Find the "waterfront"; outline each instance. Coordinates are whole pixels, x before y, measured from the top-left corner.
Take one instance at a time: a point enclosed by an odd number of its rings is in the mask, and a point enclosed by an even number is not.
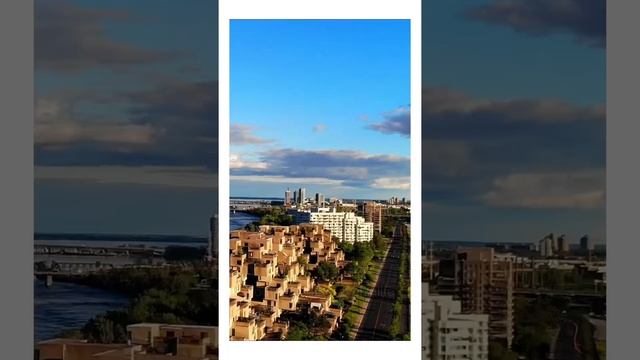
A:
[[[257,216],[246,213],[240,212],[230,212],[230,230],[238,230],[244,228],[244,226],[252,222],[260,220],[261,219]]]
[[[34,340],[38,341],[54,337],[63,331],[82,328],[89,319],[108,310],[113,310],[121,308],[127,305],[128,301],[127,297],[119,294],[72,283],[54,282],[52,287],[47,288],[42,280],[34,280]]]
[[[160,248],[164,248],[171,245],[190,246],[195,247],[206,246],[207,242],[206,240],[198,241],[130,241],[118,239],[103,239],[99,240],[89,239],[82,240],[76,239],[36,239],[34,241],[34,245],[75,246],[100,247],[139,247]]]
[[[106,311],[118,309],[129,304],[126,296],[102,290],[72,283],[54,282],[53,287],[47,288],[42,280],[34,280],[34,339],[38,341],[54,337],[62,331],[80,329],[91,318]],[[93,239],[89,236],[85,239],[79,239],[74,235],[69,239],[38,239],[34,241],[35,245],[106,247],[151,247],[164,248],[171,245],[177,245],[198,247],[206,246],[206,241],[189,241],[157,239],[149,235],[149,241],[129,240],[118,237]],[[96,262],[118,266],[150,264],[160,262],[162,258],[152,258],[148,259],[132,256],[92,256],[49,254],[34,254],[34,262],[83,263],[92,263]]]

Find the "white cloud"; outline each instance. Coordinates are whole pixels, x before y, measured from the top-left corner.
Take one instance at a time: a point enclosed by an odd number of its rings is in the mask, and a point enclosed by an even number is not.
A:
[[[410,177],[385,177],[383,178],[378,178],[372,181],[371,186],[372,188],[385,189],[409,190],[411,185]]]
[[[386,112],[382,114],[384,119],[382,122],[370,124],[367,128],[387,134],[399,134],[409,138],[410,134],[410,107],[400,107],[391,111]]]
[[[218,180],[217,175],[205,167],[199,166],[36,166],[35,171],[35,179],[40,180],[75,181],[103,184],[115,184],[148,185],[195,188],[217,188]]]
[[[37,145],[56,147],[69,145],[81,142],[94,142],[118,144],[141,145],[151,144],[162,131],[148,124],[142,125],[118,121],[81,121],[75,120],[69,104],[50,98],[38,98],[36,102],[34,112],[35,117],[34,132],[34,140]]]
[[[493,183],[493,188],[480,197],[487,205],[526,208],[539,208],[593,209],[603,206],[605,202],[605,170],[586,170],[573,172],[537,173],[523,173],[513,174],[495,179]]]
[[[258,136],[254,134],[255,128],[251,126],[242,124],[232,123],[230,126],[230,141],[231,145],[245,145],[260,144],[271,143],[273,140],[266,139]]]
[[[237,170],[242,169],[259,170],[266,169],[269,165],[265,162],[253,162],[244,160],[242,156],[238,154],[230,154],[230,169],[233,169]]]
[[[325,131],[327,127],[326,126],[325,124],[315,124],[312,129],[314,133],[320,133]]]
[[[440,87],[431,87],[423,89],[423,108],[426,115],[433,121],[450,121],[474,117],[481,119],[493,119],[493,121],[517,122],[556,123],[568,123],[578,121],[587,121],[591,120],[604,121],[606,117],[606,110],[603,104],[592,106],[580,106],[567,102],[555,99],[535,99],[491,100],[473,97],[467,93]]]
[[[277,175],[231,175],[229,179],[233,181],[252,182],[275,183],[289,184],[291,183],[300,184],[323,185],[339,186],[343,186],[344,181],[318,177],[289,177]]]

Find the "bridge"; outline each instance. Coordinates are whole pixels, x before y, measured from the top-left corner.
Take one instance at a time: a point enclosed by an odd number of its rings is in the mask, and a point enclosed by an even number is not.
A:
[[[253,199],[249,200],[236,199],[232,199],[230,202],[230,209],[233,213],[233,211],[242,211],[246,210],[257,209],[270,208],[276,205],[277,201],[265,200],[257,200]]]
[[[165,250],[161,248],[135,247],[114,247],[92,246],[70,245],[62,245],[38,244],[34,246],[34,254],[62,255],[97,256],[143,256],[150,257],[163,256]]]

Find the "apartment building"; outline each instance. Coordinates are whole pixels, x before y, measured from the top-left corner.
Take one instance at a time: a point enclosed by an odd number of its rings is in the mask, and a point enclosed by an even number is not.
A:
[[[128,342],[124,344],[105,344],[89,343],[85,340],[67,339],[55,339],[39,342],[37,346],[40,360],[85,360],[89,359],[102,360],[157,360],[162,359],[185,360],[209,360],[218,359],[218,328],[211,326],[163,324],[157,323],[140,323],[127,326]]]
[[[294,200],[293,199],[292,193],[291,190],[287,189],[284,194],[284,205],[287,206],[292,204]]]
[[[330,262],[339,267],[343,267],[345,263],[344,253],[336,247],[331,231],[318,224],[301,224],[288,226],[261,225],[258,232],[251,232],[242,230],[230,232],[230,271],[229,335],[231,340],[251,340],[284,339],[287,335],[289,324],[281,319],[281,315],[286,312],[315,311],[326,318],[332,326],[328,331],[333,331],[337,326],[336,310],[331,305],[331,295],[319,291],[309,272],[323,262]]]
[[[552,257],[556,251],[557,245],[555,240],[553,234],[549,234],[542,239],[538,241],[538,247],[540,256],[544,258],[548,257]]]
[[[381,232],[382,228],[383,211],[384,205],[373,201],[367,201],[358,205],[358,214],[364,218],[368,222],[372,222],[374,231]]]
[[[513,338],[513,300],[514,272],[513,257],[502,254],[496,254],[492,248],[458,248],[451,259],[441,260],[437,282],[439,293],[453,296],[455,300],[461,301],[462,312],[470,314],[489,314],[489,335],[490,339],[501,342],[510,349]]]
[[[422,283],[422,358],[426,360],[488,360],[488,328],[489,316],[481,314],[463,314],[460,301],[454,300],[452,296],[429,294],[429,283]]]
[[[332,235],[337,237],[341,241],[353,242],[360,241],[369,241],[373,240],[374,223],[365,221],[363,217],[358,216],[352,212],[338,212],[333,208],[316,208],[309,211],[297,211],[292,214],[296,223],[300,224],[305,223],[322,225],[326,229],[330,231]]]

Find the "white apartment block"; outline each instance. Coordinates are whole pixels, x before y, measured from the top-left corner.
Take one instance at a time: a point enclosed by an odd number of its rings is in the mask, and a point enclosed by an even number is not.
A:
[[[484,314],[461,314],[461,303],[450,296],[438,295],[429,295],[429,284],[423,282],[422,287],[422,358],[426,360],[487,360],[489,355],[488,340],[489,330],[488,326],[489,316]]]
[[[321,224],[326,229],[330,230],[332,235],[337,237],[342,241],[352,242],[372,241],[374,229],[373,223],[365,221],[363,217],[357,216],[352,212],[336,212],[335,209],[323,208],[318,208],[311,211],[297,211],[294,215],[294,219],[297,224],[305,223],[316,224]]]

